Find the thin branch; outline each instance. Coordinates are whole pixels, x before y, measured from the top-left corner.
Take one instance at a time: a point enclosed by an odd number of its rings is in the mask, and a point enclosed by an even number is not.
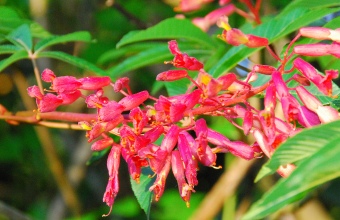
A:
[[[110,6],[114,8],[123,15],[130,21],[136,25],[139,29],[146,29],[147,27],[141,20],[129,12],[119,4],[117,2],[113,2],[115,3]]]

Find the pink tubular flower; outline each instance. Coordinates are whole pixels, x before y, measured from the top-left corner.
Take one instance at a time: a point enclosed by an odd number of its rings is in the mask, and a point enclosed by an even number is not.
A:
[[[175,56],[172,62],[165,62],[168,63],[172,63],[175,67],[180,68],[184,68],[188,70],[199,70],[203,68],[203,64],[196,59],[196,58],[188,56],[186,53],[182,53],[179,49],[176,41],[174,40],[172,40],[168,42],[170,52]]]
[[[171,163],[172,170],[175,177],[177,181],[179,191],[180,195],[182,198],[186,203],[187,207],[189,207],[189,202],[192,189],[193,190],[187,183],[185,179],[185,173],[183,165],[183,162],[181,158],[180,153],[180,152],[176,150],[172,152]]]
[[[326,76],[321,76],[318,72],[312,65],[300,58],[296,58],[293,62],[295,68],[297,68],[305,77],[311,81],[318,87],[320,91],[329,96],[333,95],[332,94],[332,79],[337,78],[338,76],[338,71],[334,70],[332,70],[326,71]]]
[[[299,32],[301,35],[301,36],[315,39],[320,40],[324,40],[329,39],[330,33],[331,35],[330,29],[321,27],[302,27],[304,28],[300,28]]]
[[[75,90],[75,91],[68,93],[62,93],[58,95],[58,99],[59,97],[62,101],[62,105],[66,105],[71,104],[76,101],[80,96],[81,98],[82,93],[78,90]]]
[[[217,95],[219,91],[221,91],[223,87],[221,80],[215,79],[210,75],[211,74],[206,73],[203,69],[199,71],[199,74],[197,78],[197,82],[201,87],[205,96],[208,97],[213,97]]]
[[[91,150],[94,151],[100,151],[105,149],[111,146],[114,142],[112,138],[105,138],[100,140],[99,140],[92,144],[91,146]]]
[[[126,148],[122,148],[122,155],[128,166],[129,173],[132,179],[136,181],[138,183],[140,182],[140,178],[141,172],[142,167],[144,167],[148,166],[148,163],[146,159],[145,158],[141,158],[140,156],[135,154],[131,154]]]
[[[164,138],[161,144],[160,149],[168,152],[169,153],[173,150],[177,143],[179,132],[180,131],[178,126],[174,124],[175,125],[172,125],[167,133]]]
[[[35,98],[36,98],[36,103],[38,107],[39,112],[50,112],[56,110],[57,107],[63,104],[63,100],[59,97],[53,94],[49,93],[48,93],[44,95],[40,92],[40,90],[38,86],[32,86],[27,89],[27,91],[29,96]]]
[[[173,9],[177,12],[189,12],[194,11],[199,9],[204,5],[214,0],[180,0],[180,2],[178,6]]]
[[[48,93],[44,95],[42,99],[36,99],[36,101],[38,108],[39,112],[48,112],[55,111],[57,107],[59,107],[63,102],[64,101],[55,95],[50,93]]]
[[[268,39],[261,37],[249,34],[245,34],[240,30],[235,28],[231,28],[228,22],[228,18],[225,16],[221,17],[217,23],[218,26],[224,29],[222,35],[221,34],[221,39],[234,46],[238,46],[243,44],[251,48],[267,46],[269,44]]]
[[[268,112],[273,112],[275,110],[276,104],[276,89],[274,83],[271,83],[268,87],[266,91],[266,93],[264,101],[265,110],[270,111]]]
[[[330,45],[326,44],[322,44],[321,43],[317,44],[307,44],[295,46],[293,52],[294,50],[294,53],[305,56],[322,56],[329,55]]]
[[[221,16],[228,16],[234,12],[236,8],[233,4],[230,4],[224,7],[220,8],[219,8],[213,11],[208,14],[203,18],[197,18],[193,19],[193,23],[204,31],[207,32],[211,25],[217,24],[216,23]]]
[[[38,86],[34,85],[35,86],[28,87],[27,90],[29,96],[34,98],[41,99],[39,100],[43,99],[43,95],[40,90]]]
[[[268,65],[254,65],[253,70],[255,72],[266,75],[271,75],[275,70],[276,72],[276,68],[273,67]]]
[[[224,149],[233,154],[244,159],[249,160],[254,158],[255,149],[248,145],[240,141],[231,141],[223,135],[211,129],[208,129],[207,140],[211,143],[219,147],[219,148],[212,150],[216,153],[220,152]]]
[[[278,97],[281,101],[282,105],[282,109],[285,117],[287,121],[291,122],[297,119],[298,109],[300,105],[296,99],[290,94],[287,86],[283,80],[281,73],[277,71],[274,71],[272,75],[272,79],[274,83],[278,96]]]
[[[272,146],[270,145],[269,144],[267,139],[263,133],[257,129],[256,128],[253,132],[253,135],[257,143],[265,155],[270,158],[274,150]]]
[[[107,166],[109,174],[109,181],[104,194],[103,201],[104,202],[110,207],[110,211],[109,214],[110,214],[114,200],[119,190],[118,172],[120,163],[120,157],[121,149],[120,145],[113,145],[107,159]]]
[[[298,119],[297,119],[300,124],[305,127],[311,127],[317,125],[321,123],[319,117],[318,118],[317,114],[310,110],[305,106],[301,106],[299,109]]]
[[[161,81],[173,81],[178,80],[184,78],[188,76],[188,74],[186,70],[170,70],[158,74],[156,78],[156,80]]]
[[[141,109],[137,107],[131,110],[129,115],[132,120],[134,129],[135,129],[135,132],[138,136],[142,132],[144,127],[147,123],[148,119],[146,115]]]
[[[79,81],[81,84],[80,89],[89,90],[97,90],[109,85],[111,81],[110,78],[110,77],[105,76],[107,77],[86,77],[78,79],[78,83]]]
[[[298,86],[297,88],[296,86],[296,91],[301,100],[305,105],[308,109],[316,113],[322,123],[325,123],[333,121],[339,119],[339,115],[337,111],[333,108],[329,106],[323,106],[321,102],[314,96],[303,87],[302,86]]]
[[[164,165],[161,170],[157,173],[157,177],[154,183],[149,189],[149,190],[154,192],[155,196],[155,201],[159,201],[159,200],[162,195],[164,191],[166,179],[170,170],[171,162],[171,154],[170,154],[165,158]]]
[[[60,77],[56,77],[52,82],[52,87],[51,85],[52,90],[58,93],[65,93],[72,92],[80,88],[82,84],[78,81],[78,79],[72,76],[62,76]]]
[[[338,58],[340,58],[340,41],[336,42],[334,42],[327,48],[329,48],[328,53]],[[339,31],[340,33],[340,30]]]
[[[152,129],[144,133],[144,137],[150,141],[150,143],[153,143],[154,142],[160,137],[164,130],[164,127],[162,126],[157,126]]]
[[[115,82],[113,87],[115,92],[118,92],[122,90],[124,88],[128,88],[126,89],[130,90],[129,85],[129,81],[130,81],[128,77],[123,77],[121,78],[120,78]]]
[[[178,143],[178,147],[181,157],[183,160],[185,167],[185,175],[187,180],[190,187],[193,187],[198,184],[197,175],[198,166],[196,157],[192,154],[191,149],[194,151],[197,148],[193,145],[197,145],[196,144],[193,138],[188,133],[183,131],[179,135]]]
[[[229,87],[235,82],[237,78],[236,74],[232,73],[228,73],[228,74],[222,76],[217,79],[220,84],[222,85],[221,90],[228,90]]]
[[[100,120],[105,121],[111,121],[111,120],[115,119],[115,117],[123,112],[125,108],[124,106],[114,101],[108,101],[103,107],[99,109],[98,114]]]
[[[124,111],[129,110],[130,110],[139,106],[140,105],[149,98],[149,95],[148,91],[145,90],[128,96],[122,99],[117,103],[119,104],[123,106],[124,106]]]
[[[319,40],[331,40],[339,43],[340,41],[340,29],[338,29],[332,30],[327,28],[321,27],[304,27],[299,30],[299,32],[302,36],[311,38]]]

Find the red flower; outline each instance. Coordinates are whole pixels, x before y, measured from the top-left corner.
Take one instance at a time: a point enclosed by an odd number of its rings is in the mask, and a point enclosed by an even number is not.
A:
[[[188,70],[199,70],[203,68],[203,64],[196,59],[196,58],[188,56],[186,53],[182,53],[179,49],[176,41],[174,40],[168,42],[170,52],[175,56],[172,62],[169,63],[172,63],[175,67],[180,68],[184,68]]]

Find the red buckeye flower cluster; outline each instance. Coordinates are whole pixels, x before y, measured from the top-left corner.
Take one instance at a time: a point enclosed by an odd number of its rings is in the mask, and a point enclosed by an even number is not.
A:
[[[191,82],[186,93],[182,95],[153,97],[146,91],[133,93],[129,86],[129,79],[124,77],[111,84],[110,77],[89,77],[77,79],[70,76],[56,77],[52,70],[45,70],[42,74],[42,80],[51,83],[49,93],[44,94],[35,86],[28,88],[29,95],[36,98],[39,112],[54,111],[58,106],[72,103],[79,98],[83,98],[88,108],[94,108],[97,112],[96,120],[78,122],[85,131],[89,142],[93,142],[91,149],[97,151],[110,148],[107,163],[109,177],[103,201],[111,208],[119,189],[118,175],[121,156],[126,162],[132,179],[138,183],[143,167],[149,167],[157,177],[149,190],[154,192],[156,202],[163,194],[166,180],[171,170],[178,183],[179,194],[189,207],[190,196],[198,183],[197,174],[200,165],[218,168],[216,153],[231,153],[238,157],[248,160],[264,156],[270,157],[279,145],[305,127],[309,127],[339,119],[338,111],[329,106],[323,106],[319,100],[306,89],[312,84],[325,95],[332,96],[332,80],[339,75],[336,70],[328,70],[325,75],[320,73],[309,63],[298,57],[293,60],[293,69],[285,70],[286,64],[295,54],[316,55],[308,50],[303,51],[303,45],[295,46],[293,52],[289,54],[289,49],[294,42],[289,45],[283,58],[275,57],[282,64],[278,67],[256,64],[244,80],[239,79],[235,73],[227,73],[217,78],[213,77],[205,71],[203,63],[180,50],[176,41],[172,40],[169,44],[169,50],[174,56],[174,60],[166,62],[178,68],[159,73],[156,80],[171,81],[186,78]],[[252,135],[256,141],[250,144],[239,141],[232,141],[220,133],[209,128],[202,115],[222,116],[244,131],[244,135]],[[251,47],[268,47],[268,40],[261,37],[243,34],[240,30],[232,29],[223,19],[219,25],[225,28],[221,39],[235,46],[242,44]],[[338,31],[319,29],[301,29],[299,36],[312,37],[315,30],[325,33],[323,39],[333,40],[337,45],[339,40]],[[258,94],[264,94],[264,109],[257,110],[248,102],[249,98]],[[112,86],[113,91],[122,93],[125,97],[118,101],[110,100],[105,96],[103,87]],[[270,75],[269,81],[255,88],[251,83],[257,74]],[[279,168],[278,173],[285,177],[296,167],[290,164]],[[288,87],[287,83],[296,80],[296,87]],[[83,95],[81,90],[90,90],[92,94]],[[235,120],[239,118],[243,119],[242,125],[238,125]],[[277,116],[278,109],[282,111],[284,118]],[[113,135],[120,137],[119,143],[113,140]],[[295,71],[288,79],[282,76]],[[155,144],[160,137],[164,137],[159,145]],[[190,76],[187,72],[196,73],[195,77]],[[280,109],[276,106],[278,102],[282,103]],[[328,48],[325,53],[334,53]]]

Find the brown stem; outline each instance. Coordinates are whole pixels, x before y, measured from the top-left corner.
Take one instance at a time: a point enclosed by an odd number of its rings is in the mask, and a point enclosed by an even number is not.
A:
[[[248,161],[238,158],[231,164],[230,169],[224,172],[220,178],[211,190],[205,197],[190,219],[195,220],[200,220],[213,219],[218,213],[221,209],[224,203],[229,197],[233,195],[241,181],[255,160]]]

